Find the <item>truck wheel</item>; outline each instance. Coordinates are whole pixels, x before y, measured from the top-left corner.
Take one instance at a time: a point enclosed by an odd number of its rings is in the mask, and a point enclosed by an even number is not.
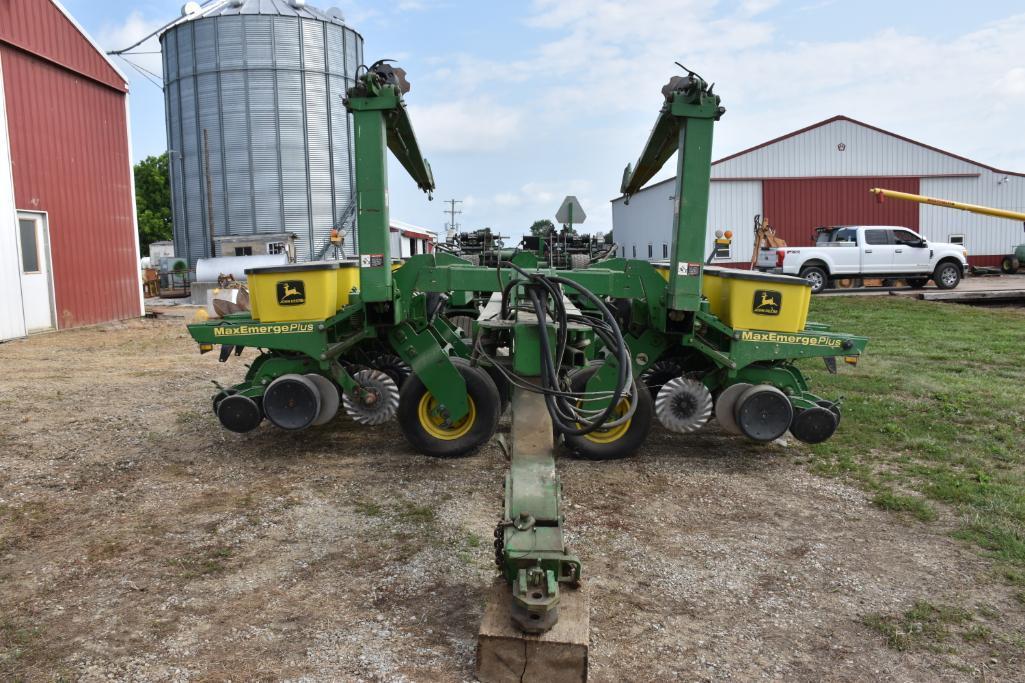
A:
[[[811,290],[812,294],[817,294],[823,291],[826,287],[828,283],[828,277],[826,271],[820,267],[815,266],[811,266],[802,269],[799,276],[804,279],[810,282],[812,286]]]
[[[1004,256],[1001,262],[1001,271],[1006,274],[1015,274],[1018,270],[1020,266],[1019,260],[1014,256]]]
[[[954,289],[959,283],[962,276],[960,267],[956,264],[951,262],[946,262],[939,265],[933,275],[933,279],[939,289]]]

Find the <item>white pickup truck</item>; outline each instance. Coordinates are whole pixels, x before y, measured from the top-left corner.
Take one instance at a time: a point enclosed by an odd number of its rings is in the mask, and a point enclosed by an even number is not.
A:
[[[930,278],[942,289],[951,289],[957,286],[968,267],[967,252],[961,245],[928,241],[909,229],[895,226],[835,226],[816,229],[816,245],[811,247],[793,247],[761,248],[757,265],[759,271],[801,276],[812,283],[812,293],[819,293],[835,279],[868,277],[905,280],[914,288],[924,287]]]

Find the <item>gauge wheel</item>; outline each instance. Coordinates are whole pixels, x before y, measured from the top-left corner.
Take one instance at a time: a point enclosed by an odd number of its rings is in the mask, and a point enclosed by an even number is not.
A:
[[[786,395],[776,387],[760,383],[747,389],[737,400],[734,417],[743,434],[756,441],[770,442],[785,434],[792,422],[794,414],[793,407]]]
[[[634,455],[646,439],[651,427],[654,412],[653,403],[650,392],[642,385],[637,385],[635,395],[630,398],[623,397],[612,417],[618,417],[627,413],[630,407],[629,401],[636,400],[637,404],[633,415],[627,422],[608,429],[599,429],[583,436],[563,434],[567,447],[578,457],[591,460],[608,460],[621,459]],[[570,377],[571,391],[580,392],[585,391],[587,383],[601,365],[592,365],[579,370]]]
[[[1004,256],[1001,262],[1001,271],[1005,274],[1015,274],[1018,270],[1020,266],[1019,260],[1014,256]]]
[[[414,449],[423,454],[434,457],[459,457],[473,453],[490,440],[496,429],[500,415],[501,401],[498,390],[489,375],[480,368],[471,367],[467,362],[460,359],[452,359],[453,364],[462,377],[466,385],[469,412],[461,419],[454,421],[447,420],[437,412],[438,402],[428,390],[420,378],[414,374],[405,383],[400,393],[397,417],[403,434]]]
[[[322,400],[317,385],[305,376],[297,374],[285,374],[274,380],[264,393],[262,402],[265,415],[275,426],[287,430],[300,430],[310,426],[320,414]]]

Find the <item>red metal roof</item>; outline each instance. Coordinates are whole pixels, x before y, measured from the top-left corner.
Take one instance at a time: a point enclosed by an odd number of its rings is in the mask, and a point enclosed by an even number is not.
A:
[[[0,0],[0,42],[37,56],[63,68],[122,92],[127,92],[127,83],[123,76],[60,5],[49,0]]]
[[[63,328],[140,316],[141,302],[125,93],[90,78],[83,78],[50,60],[40,58],[0,42],[16,209],[47,212],[58,327]],[[50,3],[0,0],[0,7],[42,5]]]

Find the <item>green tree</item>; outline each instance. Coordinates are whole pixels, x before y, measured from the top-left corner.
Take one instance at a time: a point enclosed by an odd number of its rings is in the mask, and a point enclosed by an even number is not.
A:
[[[172,218],[169,174],[168,153],[157,156],[149,156],[133,166],[136,189],[137,213],[141,251],[143,256],[148,253],[148,247],[152,242],[172,239]]]
[[[546,219],[542,219],[534,222],[530,227],[530,234],[535,237],[549,234],[549,232],[554,231],[555,227],[554,223],[550,220]]]

